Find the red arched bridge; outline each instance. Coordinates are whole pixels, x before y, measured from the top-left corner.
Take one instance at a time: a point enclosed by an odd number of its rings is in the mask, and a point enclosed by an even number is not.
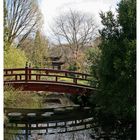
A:
[[[63,70],[58,70],[42,68],[32,68],[26,67],[24,68],[20,68],[4,69],[4,85],[11,85],[15,88],[18,88],[24,91],[48,91],[53,92],[72,93],[79,93],[77,94],[87,93],[91,91],[96,89],[92,87],[89,84],[92,75],[75,72]]]

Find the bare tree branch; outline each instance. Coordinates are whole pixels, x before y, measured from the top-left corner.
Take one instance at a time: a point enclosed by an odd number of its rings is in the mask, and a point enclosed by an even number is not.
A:
[[[52,31],[56,39],[58,44],[62,47],[63,52],[65,53],[65,51],[64,47],[66,47],[67,46],[71,52],[68,53],[74,56],[73,57],[75,60],[76,62],[78,52],[82,49],[86,47],[92,42],[95,37],[97,30],[97,26],[95,25],[95,21],[92,16],[86,15],[88,14],[83,14],[75,11],[71,11],[71,9],[68,13],[61,15],[55,20],[55,24],[54,27],[56,28],[52,28]],[[66,57],[70,57],[67,55],[66,53]]]
[[[42,16],[40,11],[38,7],[37,0],[5,0],[6,2],[7,15],[6,19],[7,23],[6,25],[8,29],[8,41],[10,45],[16,41],[17,45],[18,44],[22,43],[19,41],[22,41],[28,36],[33,33],[37,31],[42,22]]]

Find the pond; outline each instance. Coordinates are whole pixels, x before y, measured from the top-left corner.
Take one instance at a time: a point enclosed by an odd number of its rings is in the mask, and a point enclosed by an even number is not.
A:
[[[54,128],[52,131],[50,128],[48,133],[47,133],[43,130],[31,130],[29,136],[28,134],[28,139],[27,136],[23,135],[17,135],[13,136],[12,140],[28,140],[26,139],[31,140],[92,140],[92,138],[90,136],[91,132],[92,133],[90,129],[86,130],[77,131],[73,132],[61,133],[56,133],[60,131],[63,131],[62,128],[60,130],[59,127],[58,127],[56,132],[54,133]],[[56,92],[55,94],[50,94],[48,97],[44,98],[43,108],[55,108],[62,107],[66,106],[75,105],[72,101],[69,100],[66,96],[62,94],[58,96]],[[51,130],[54,134],[50,134],[51,132]],[[45,124],[40,124],[43,125],[48,125],[44,123]],[[25,131],[22,131],[22,133],[25,133]],[[34,127],[36,127],[35,125]]]

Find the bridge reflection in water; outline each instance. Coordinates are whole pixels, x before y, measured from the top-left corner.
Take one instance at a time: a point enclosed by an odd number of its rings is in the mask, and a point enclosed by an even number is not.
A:
[[[40,130],[38,133],[38,135],[46,135],[63,133],[79,131],[83,130],[90,129],[93,127],[93,119],[89,107],[82,107],[75,105],[76,106],[61,107],[57,108],[39,109],[21,109],[5,108],[5,115],[8,116],[9,120],[9,124],[6,127],[6,129],[13,130],[9,132],[16,135],[25,135],[26,139],[33,134],[35,130]],[[14,131],[17,130],[19,131]]]

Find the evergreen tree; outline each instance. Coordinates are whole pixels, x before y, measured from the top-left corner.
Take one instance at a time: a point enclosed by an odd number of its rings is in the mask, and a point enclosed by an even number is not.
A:
[[[45,37],[46,36],[41,35],[40,31],[37,31],[36,34],[34,42],[33,52],[31,61],[32,61],[35,67],[45,67],[46,63],[44,58],[48,56],[48,52],[47,54],[48,48],[48,43]]]
[[[118,15],[116,19],[111,11],[105,13],[101,13],[100,15],[102,19],[102,23],[104,27],[100,32],[102,38],[102,42],[100,46],[101,52],[102,52],[100,60],[98,64],[99,74],[99,84],[98,89],[99,87],[100,92],[93,97],[92,96],[92,100],[99,108],[94,110],[95,119],[98,124],[108,136],[112,132],[116,132],[118,139],[126,140],[130,139],[133,140],[136,138],[135,133],[136,127],[135,123],[136,99],[136,0],[122,0],[118,6]],[[94,70],[92,66],[92,74]]]

